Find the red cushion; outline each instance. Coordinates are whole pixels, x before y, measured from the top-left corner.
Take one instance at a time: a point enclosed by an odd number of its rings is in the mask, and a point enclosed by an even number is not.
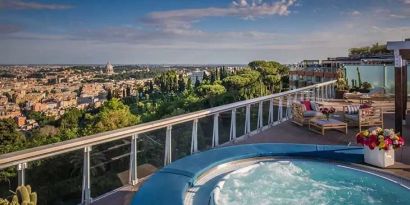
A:
[[[311,111],[312,110],[310,101],[302,101],[301,104],[304,104],[306,108],[306,111]]]
[[[361,106],[360,104],[360,109],[371,108],[371,105],[367,104],[362,104]]]

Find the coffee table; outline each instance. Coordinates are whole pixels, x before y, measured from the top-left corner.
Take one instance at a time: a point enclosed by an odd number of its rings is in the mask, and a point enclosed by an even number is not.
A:
[[[314,132],[324,135],[325,130],[333,129],[334,130],[340,131],[344,133],[345,133],[346,136],[348,132],[347,127],[347,123],[334,119],[330,118],[329,120],[320,118],[314,118],[309,121],[309,129]]]

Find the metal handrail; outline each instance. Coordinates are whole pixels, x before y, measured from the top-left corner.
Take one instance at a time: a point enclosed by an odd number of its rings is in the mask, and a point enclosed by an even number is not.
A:
[[[128,127],[83,137],[61,142],[45,145],[37,147],[0,155],[0,169],[6,168],[12,166],[53,156],[88,147],[95,145],[129,137],[134,134],[143,133],[190,121],[218,113],[229,111],[235,108],[244,107],[247,105],[269,100],[273,98],[276,98],[324,86],[328,86],[333,84],[337,81],[335,80],[330,81],[292,90],[260,97],[248,100],[228,104],[181,115]]]

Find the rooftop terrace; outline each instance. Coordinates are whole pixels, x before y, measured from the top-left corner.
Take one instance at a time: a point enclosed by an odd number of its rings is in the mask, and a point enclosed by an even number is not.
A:
[[[291,122],[291,103],[303,99],[319,101],[325,106],[334,106],[338,112],[334,118],[340,118],[342,106],[351,103],[344,100],[334,100],[334,81],[322,83],[294,90],[222,106],[117,130],[55,144],[44,146],[0,156],[0,169],[6,170],[10,173],[18,173],[8,184],[1,184],[0,187],[13,189],[20,184],[30,184],[34,191],[40,192],[39,199],[46,204],[54,204],[58,202],[65,204],[129,204],[133,196],[146,179],[155,171],[177,160],[193,153],[224,146],[234,146],[239,144],[268,143],[287,143],[333,145],[356,145],[355,135],[359,129],[350,126],[347,135],[336,131],[326,131],[324,136],[311,131],[305,126],[301,127]],[[410,149],[404,147],[396,151],[396,165],[385,170],[401,177],[410,179]],[[394,128],[394,98],[386,101],[375,101],[374,106],[383,107],[385,112],[384,119],[386,128]],[[65,167],[71,169],[62,181],[57,170]],[[403,134],[407,141],[410,128],[407,124],[403,129]]]

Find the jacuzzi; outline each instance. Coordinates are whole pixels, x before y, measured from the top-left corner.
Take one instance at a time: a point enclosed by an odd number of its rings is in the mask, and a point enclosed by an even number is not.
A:
[[[136,194],[132,203],[136,205],[147,204],[206,205],[275,204],[407,204],[410,199],[410,183],[406,180],[386,173],[380,170],[363,165],[363,151],[361,147],[320,145],[292,144],[251,144],[219,148],[195,154],[176,161],[165,167],[156,173],[147,180]]]

